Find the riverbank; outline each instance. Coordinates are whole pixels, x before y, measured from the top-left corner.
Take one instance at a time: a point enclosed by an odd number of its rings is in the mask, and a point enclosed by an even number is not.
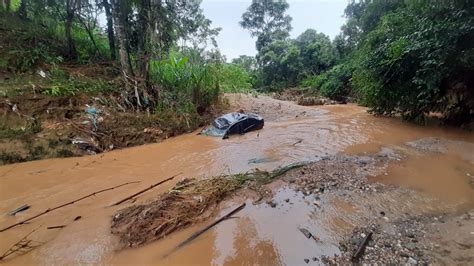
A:
[[[159,112],[147,111],[136,112],[125,108],[120,104],[120,95],[114,92],[100,93],[77,93],[72,96],[50,96],[25,89],[22,92],[0,97],[0,103],[1,121],[0,126],[0,164],[8,164],[50,158],[56,158],[80,156],[100,153],[118,149],[151,143],[155,143],[174,136],[191,132],[205,125],[224,108],[225,104],[219,102],[199,114],[197,112],[184,114],[168,111]]]
[[[30,204],[31,208],[14,216],[0,216],[0,223],[3,227],[53,207],[105,188],[128,182],[140,181],[94,197],[45,215],[29,223],[1,233],[4,240],[0,245],[2,251],[39,226],[30,239],[42,243],[24,255],[11,257],[4,262],[13,264],[32,263],[130,263],[179,265],[188,264],[288,264],[297,265],[350,258],[356,244],[348,245],[353,235],[368,234],[364,225],[378,224],[372,236],[377,242],[370,242],[362,261],[374,261],[377,253],[370,253],[370,247],[379,250],[373,245],[386,236],[383,232],[385,224],[390,228],[403,220],[412,221],[419,215],[431,217],[465,215],[473,206],[472,191],[473,159],[471,153],[474,137],[467,132],[435,127],[419,127],[394,119],[374,117],[366,113],[365,108],[350,104],[312,107],[306,107],[264,96],[227,95],[230,108],[256,112],[266,117],[265,126],[262,130],[224,140],[192,134],[185,134],[159,143],[118,150],[92,156],[44,160],[4,166],[0,167],[1,182],[0,211],[4,213],[24,204]],[[289,171],[272,182],[266,182],[257,186],[251,180],[244,182],[236,193],[230,193],[218,204],[210,204],[204,219],[197,219],[160,239],[135,248],[127,248],[119,237],[110,233],[114,217],[123,209],[146,205],[162,195],[166,195],[186,177],[201,180],[211,177],[255,171],[271,171],[277,167],[304,162],[304,167]],[[192,234],[244,202],[246,206],[232,219],[226,220],[168,256],[162,257]],[[118,206],[109,206],[124,198],[176,174],[178,177]],[[409,256],[393,255],[397,262],[405,263],[410,258],[419,261],[437,261],[435,256],[425,251],[423,256],[401,250]],[[473,220],[466,220],[465,225],[449,232],[460,233],[469,231]],[[454,242],[453,255],[470,244],[459,238],[464,247]],[[63,228],[47,230],[46,226],[67,225]],[[443,246],[442,241],[432,238],[431,242]],[[405,240],[400,238],[403,249],[408,249]],[[313,237],[308,238],[302,231],[309,232]],[[463,256],[451,255],[453,259]],[[190,197],[197,202],[201,199]]]

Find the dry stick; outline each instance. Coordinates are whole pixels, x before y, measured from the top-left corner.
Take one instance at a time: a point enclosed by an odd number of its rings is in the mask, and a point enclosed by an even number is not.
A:
[[[372,236],[373,232],[369,232],[362,242],[360,244],[356,252],[352,257],[352,262],[357,262],[361,257],[364,251],[366,246],[370,240]]]
[[[78,130],[86,134],[91,134],[97,137],[100,137],[97,133],[93,132],[93,131],[82,128],[77,125],[70,119],[68,119],[72,126]]]
[[[141,182],[139,181],[132,181],[134,182],[129,182],[119,185],[101,190],[94,192],[90,194],[77,199],[69,202],[50,209],[48,209],[43,212],[26,219],[19,222],[6,227],[0,230],[0,232],[3,232],[16,226],[24,224],[36,218],[55,210],[75,203],[77,202],[96,195],[97,194],[107,191],[112,190],[116,188],[130,184],[137,183]]]
[[[21,239],[15,243],[4,253],[0,256],[0,260],[2,260],[10,255],[23,249],[30,246],[28,246],[32,241],[30,240],[25,243],[24,241],[32,234],[42,226],[39,226],[26,235]]]
[[[126,201],[131,199],[136,196],[141,194],[157,186],[173,179],[177,176],[183,173],[179,173],[171,177],[161,181],[157,183],[152,185],[149,187],[138,192],[133,194],[133,195],[127,197],[109,206],[116,206]]]
[[[66,227],[66,225],[60,225],[56,226],[48,226],[47,228],[48,230],[53,229],[58,229]]]
[[[165,255],[165,257],[169,255],[173,252],[187,244],[205,232],[221,222],[230,218],[234,214],[238,212],[243,209],[246,205],[246,203],[242,203],[242,204],[225,215],[212,223],[209,225],[194,233],[188,238],[182,242],[177,246],[169,253]]]

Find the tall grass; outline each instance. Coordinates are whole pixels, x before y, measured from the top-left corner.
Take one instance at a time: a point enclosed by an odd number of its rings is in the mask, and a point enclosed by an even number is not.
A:
[[[171,52],[166,60],[152,60],[150,64],[150,77],[152,81],[162,87],[159,91],[159,95],[155,110],[158,111],[171,110],[180,113],[195,113],[198,108],[204,108],[210,105],[216,101],[220,92],[219,73],[220,67],[218,63],[201,60],[190,62],[190,57]]]

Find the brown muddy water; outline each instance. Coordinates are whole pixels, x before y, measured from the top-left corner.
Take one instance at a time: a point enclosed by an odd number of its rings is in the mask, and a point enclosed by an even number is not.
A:
[[[405,159],[391,162],[383,175],[373,176],[372,180],[406,187],[425,195],[428,200],[406,202],[405,209],[438,209],[440,202],[456,210],[474,207],[472,179],[474,175],[474,133],[442,128],[415,126],[395,119],[375,117],[367,114],[365,108],[354,105],[340,105],[316,107],[304,107],[263,96],[256,98],[243,95],[229,95],[231,108],[255,111],[266,117],[265,126],[262,130],[241,136],[233,136],[228,140],[191,134],[179,136],[160,143],[125,149],[87,157],[44,160],[4,166],[0,167],[0,228],[45,210],[101,189],[132,181],[141,181],[93,197],[45,215],[27,224],[0,233],[0,253],[34,229],[40,227],[30,238],[39,242],[38,247],[21,256],[14,256],[2,262],[8,264],[62,264],[87,263],[189,265],[254,264],[266,265],[285,264],[292,265],[305,264],[303,259],[338,254],[337,244],[342,234],[351,230],[358,222],[358,212],[364,211],[354,203],[334,196],[322,197],[320,203],[326,207],[320,209],[314,206],[311,199],[281,181],[274,184],[274,201],[279,203],[275,209],[266,204],[252,204],[252,200],[241,196],[224,202],[219,213],[224,213],[244,200],[248,203],[246,208],[237,214],[238,219],[231,219],[220,224],[181,249],[164,257],[177,244],[205,224],[198,224],[172,234],[168,237],[139,248],[120,250],[118,240],[110,234],[110,220],[115,211],[131,203],[116,207],[107,207],[112,203],[152,184],[178,173],[182,176],[194,177],[243,172],[256,168],[268,170],[295,162],[314,161],[326,156],[341,153],[359,154],[377,152],[382,147],[404,152]],[[434,137],[446,141],[443,152],[414,149],[407,142]],[[171,188],[173,181],[140,196],[136,202],[143,202]],[[7,216],[8,211],[27,203],[31,208],[14,216]],[[297,228],[306,228],[319,237],[319,241],[307,239]],[[399,201],[400,194],[388,193],[379,200],[389,202]],[[68,225],[61,229],[47,230],[46,226]],[[428,144],[423,147],[440,146]],[[73,221],[79,215],[82,219]]]

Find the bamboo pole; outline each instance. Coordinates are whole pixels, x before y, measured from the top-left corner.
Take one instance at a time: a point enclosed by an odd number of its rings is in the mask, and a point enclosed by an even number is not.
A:
[[[131,182],[128,182],[123,184],[108,188],[97,191],[77,199],[58,206],[50,209],[48,209],[38,214],[26,219],[11,225],[4,228],[0,229],[0,232],[3,232],[7,230],[26,223],[36,218],[63,207],[70,205],[71,205],[77,202],[96,195],[97,194],[111,190],[115,189],[116,188],[130,184],[137,183],[141,182],[139,181],[135,181]]]
[[[157,186],[173,179],[177,176],[183,173],[180,173],[154,184],[149,187],[135,193],[109,206],[115,206],[119,205],[124,202],[133,198]]]
[[[165,256],[165,257],[169,255],[173,252],[187,244],[201,235],[216,225],[225,220],[229,219],[233,215],[243,209],[246,205],[246,203],[243,203],[234,209],[230,212],[218,219],[209,225],[192,234],[192,235],[182,242],[177,246],[169,253]]]

